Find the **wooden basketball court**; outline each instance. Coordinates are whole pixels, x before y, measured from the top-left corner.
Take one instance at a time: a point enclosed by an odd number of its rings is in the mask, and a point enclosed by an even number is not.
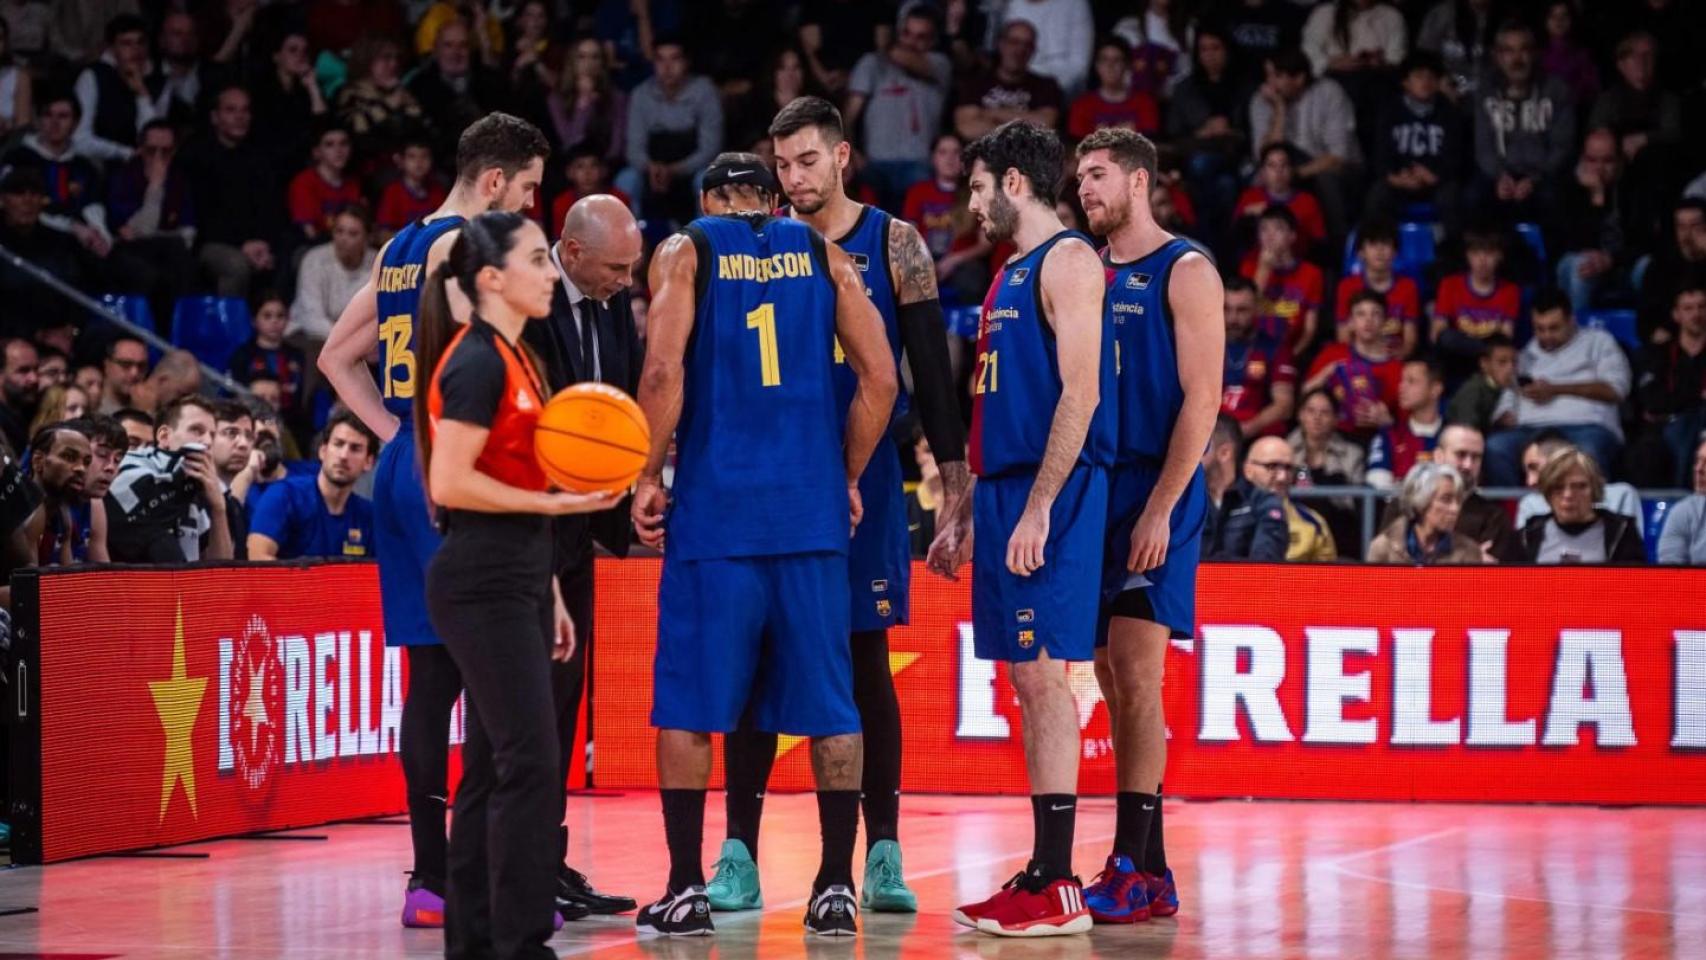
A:
[[[1029,853],[1030,814],[1023,798],[907,797],[902,832],[907,871],[923,907],[917,916],[870,915],[855,942],[807,942],[799,925],[818,848],[814,800],[808,794],[771,797],[761,852],[766,911],[717,916],[718,935],[702,941],[635,941],[631,915],[570,923],[551,943],[560,957],[756,960],[763,957],[864,958],[1350,958],[1698,958],[1706,955],[1706,813],[1696,809],[1245,802],[1167,803],[1169,854],[1185,906],[1177,918],[1046,941],[1001,940],[960,928],[947,915],[956,903],[985,896],[1021,866]],[[0,872],[0,958],[429,958],[443,955],[438,932],[401,929],[398,918],[409,855],[407,828],[396,820],[294,831],[300,840],[225,840],[157,851],[175,856],[104,858]],[[666,869],[657,797],[638,793],[573,799],[571,860],[603,888],[649,901],[661,892]],[[1113,824],[1113,802],[1096,798],[1081,805],[1076,862],[1087,881],[1106,853]],[[707,869],[722,837],[721,795],[712,794],[706,833]]]

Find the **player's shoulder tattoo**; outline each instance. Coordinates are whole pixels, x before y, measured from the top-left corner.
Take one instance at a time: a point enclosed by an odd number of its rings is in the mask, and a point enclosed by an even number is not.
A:
[[[937,299],[939,295],[937,286],[935,264],[920,234],[912,224],[897,217],[891,219],[888,231],[888,241],[891,265],[898,304],[907,304]]]

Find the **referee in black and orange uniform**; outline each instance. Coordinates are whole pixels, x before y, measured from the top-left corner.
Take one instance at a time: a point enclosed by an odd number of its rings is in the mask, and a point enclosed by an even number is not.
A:
[[[520,339],[527,321],[547,314],[556,277],[541,228],[517,213],[482,213],[461,228],[443,265],[434,272],[423,295],[418,334],[422,367],[435,371],[427,390],[416,396],[416,421],[427,488],[446,538],[427,571],[427,606],[432,623],[462,674],[468,697],[462,779],[456,790],[449,847],[445,933],[447,958],[547,958],[555,955],[545,944],[553,931],[556,831],[562,813],[549,660],[572,653],[573,632],[553,585],[550,516],[608,508],[614,498],[553,492],[534,455],[533,432],[547,396],[538,366]],[[454,281],[475,309],[466,324],[457,328],[450,316],[445,287]]]

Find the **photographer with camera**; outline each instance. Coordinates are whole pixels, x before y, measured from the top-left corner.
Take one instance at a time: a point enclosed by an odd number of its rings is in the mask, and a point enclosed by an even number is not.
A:
[[[104,502],[104,524],[97,525],[91,540],[90,559],[96,562],[169,563],[202,560],[231,560],[234,555],[224,488],[210,450],[216,434],[216,412],[213,402],[193,394],[173,401],[160,415],[152,446],[139,446],[126,454]]]

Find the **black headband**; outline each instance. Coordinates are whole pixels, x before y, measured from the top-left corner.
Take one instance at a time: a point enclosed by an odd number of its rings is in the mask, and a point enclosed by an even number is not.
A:
[[[707,168],[701,184],[701,191],[709,191],[722,186],[732,184],[753,186],[775,195],[778,191],[778,185],[770,169],[762,164],[741,160],[715,161]]]

